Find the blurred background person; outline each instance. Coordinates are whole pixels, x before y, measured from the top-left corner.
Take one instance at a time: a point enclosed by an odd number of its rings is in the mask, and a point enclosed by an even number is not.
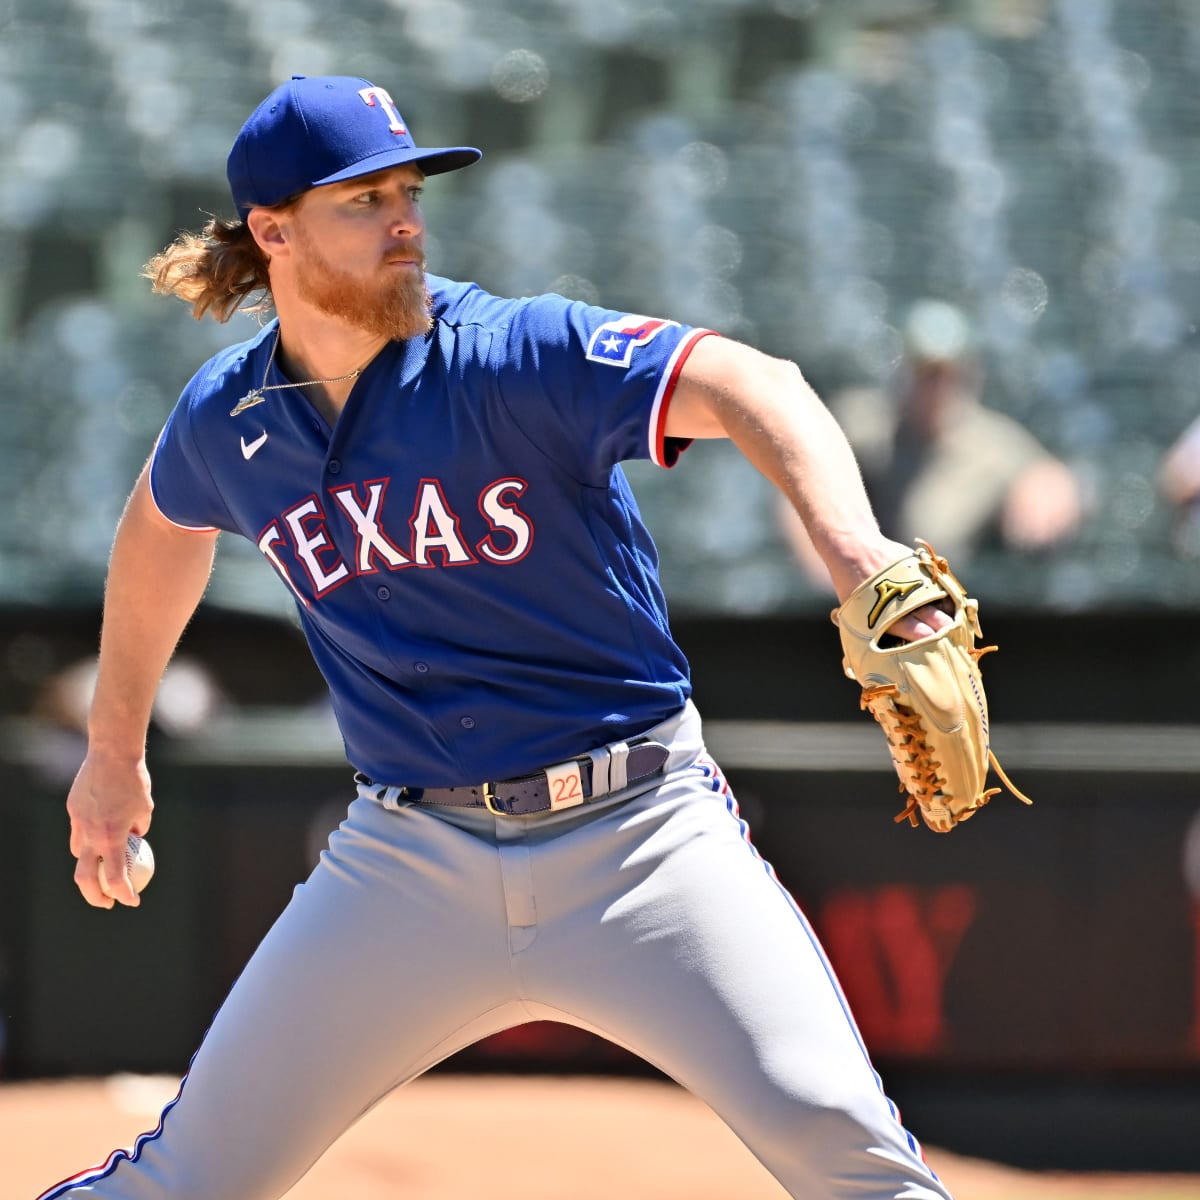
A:
[[[1172,544],[1179,553],[1188,557],[1200,557],[1200,415],[1191,422],[1168,448],[1163,457],[1158,478],[1159,489],[1171,507],[1171,530]]]
[[[1040,551],[1066,542],[1078,531],[1084,510],[1081,486],[1071,468],[1051,454],[1019,421],[984,404],[984,372],[973,346],[970,322],[958,308],[938,300],[924,299],[913,304],[903,326],[904,358],[887,387],[848,389],[831,397],[829,404],[855,450],[878,519],[888,535],[908,544],[920,536],[959,568],[984,549]],[[779,510],[785,534],[813,582],[825,583],[823,566],[813,552],[801,525]]]

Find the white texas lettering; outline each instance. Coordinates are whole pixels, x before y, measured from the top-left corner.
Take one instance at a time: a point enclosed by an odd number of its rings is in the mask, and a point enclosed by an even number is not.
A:
[[[358,575],[371,573],[377,570],[373,557],[378,554],[390,570],[412,565],[412,560],[390,541],[379,527],[378,516],[389,480],[366,482],[367,502],[365,508],[359,503],[356,484],[331,490],[333,495],[354,524],[357,541],[356,566]]]
[[[285,540],[277,524],[271,523],[258,538],[257,545],[259,549],[282,577],[284,581],[305,607],[309,607],[309,602],[293,582],[285,564],[273,548],[277,544],[283,544]]]
[[[390,480],[383,479],[332,487],[333,513],[341,513],[349,522],[355,538],[355,552],[350,556],[347,542],[334,538],[316,496],[310,496],[267,525],[256,541],[259,549],[305,606],[350,578],[377,573],[380,567],[394,572],[409,567],[465,566],[485,561],[497,565],[513,564],[527,555],[534,541],[534,523],[516,504],[529,485],[523,479],[508,477],[490,483],[478,494],[477,507],[490,531],[474,545],[478,558],[462,534],[460,519],[448,502],[438,479],[421,479],[410,520],[410,545],[403,551],[384,529],[383,512]],[[304,569],[308,582],[294,574],[296,559]],[[290,556],[280,549],[290,543],[295,553]]]
[[[442,551],[444,565],[462,565],[478,561],[463,542],[459,530],[459,519],[449,508],[438,481],[427,479],[421,481],[413,514],[410,522],[413,532],[413,559],[419,566],[430,566],[429,553],[434,550]]]
[[[306,570],[318,596],[338,585],[351,575],[350,570],[330,542],[324,522],[325,515],[313,496],[301,504],[282,515],[291,535],[297,554]],[[327,570],[318,557],[321,553],[332,553],[337,560]],[[306,527],[306,523],[316,521],[316,526],[311,531]]]
[[[484,490],[479,499],[479,509],[494,531],[502,531],[509,536],[511,543],[506,549],[498,549],[491,535],[479,542],[477,548],[480,554],[495,563],[511,563],[523,558],[530,548],[533,538],[533,527],[524,514],[517,509],[514,503],[506,503],[506,494],[514,493],[517,498],[526,490],[527,482],[519,479],[502,479]]]

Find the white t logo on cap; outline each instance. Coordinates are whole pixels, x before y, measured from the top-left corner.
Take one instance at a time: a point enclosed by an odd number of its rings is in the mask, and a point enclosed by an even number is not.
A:
[[[358,90],[358,94],[368,106],[373,107],[380,105],[388,115],[390,131],[396,134],[407,134],[407,130],[403,123],[391,97],[387,91],[380,87],[373,86]]]

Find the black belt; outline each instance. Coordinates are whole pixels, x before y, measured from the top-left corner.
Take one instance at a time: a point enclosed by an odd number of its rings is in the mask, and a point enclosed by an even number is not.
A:
[[[565,809],[595,800],[662,773],[669,755],[668,747],[645,737],[626,742],[613,743],[581,757],[552,765],[532,774],[509,780],[466,786],[438,788],[418,788],[380,784],[358,772],[357,782],[383,790],[376,799],[414,802],[458,808],[483,808],[500,816],[530,816],[547,811]]]

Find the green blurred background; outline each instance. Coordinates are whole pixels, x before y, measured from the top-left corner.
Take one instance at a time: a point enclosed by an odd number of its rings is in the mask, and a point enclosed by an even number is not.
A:
[[[970,315],[987,371],[986,403],[1017,418],[1081,478],[1088,508],[1080,533],[1048,559],[985,553],[971,578],[991,603],[1078,609],[1195,604],[1200,540],[1157,486],[1161,455],[1197,414],[1200,389],[1200,7],[1191,0],[507,0],[0,0],[0,373],[5,420],[0,469],[11,502],[0,530],[0,597],[27,603],[93,602],[99,590],[113,526],[132,478],[187,376],[215,347],[251,333],[251,319],[195,324],[181,304],[151,297],[137,270],[153,252],[211,212],[229,215],[223,160],[237,127],[261,97],[290,73],[356,73],[389,87],[420,142],[482,146],[483,165],[427,188],[431,269],[514,296],[546,290],[710,326],[797,361],[821,392],[886,380],[899,362],[902,314],[916,297],[947,299]],[[660,540],[676,608],[735,613],[810,610],[822,604],[782,550],[766,487],[727,446],[702,446],[676,475],[631,471]],[[252,548],[226,547],[211,600],[236,608],[282,612],[288,600]]]

